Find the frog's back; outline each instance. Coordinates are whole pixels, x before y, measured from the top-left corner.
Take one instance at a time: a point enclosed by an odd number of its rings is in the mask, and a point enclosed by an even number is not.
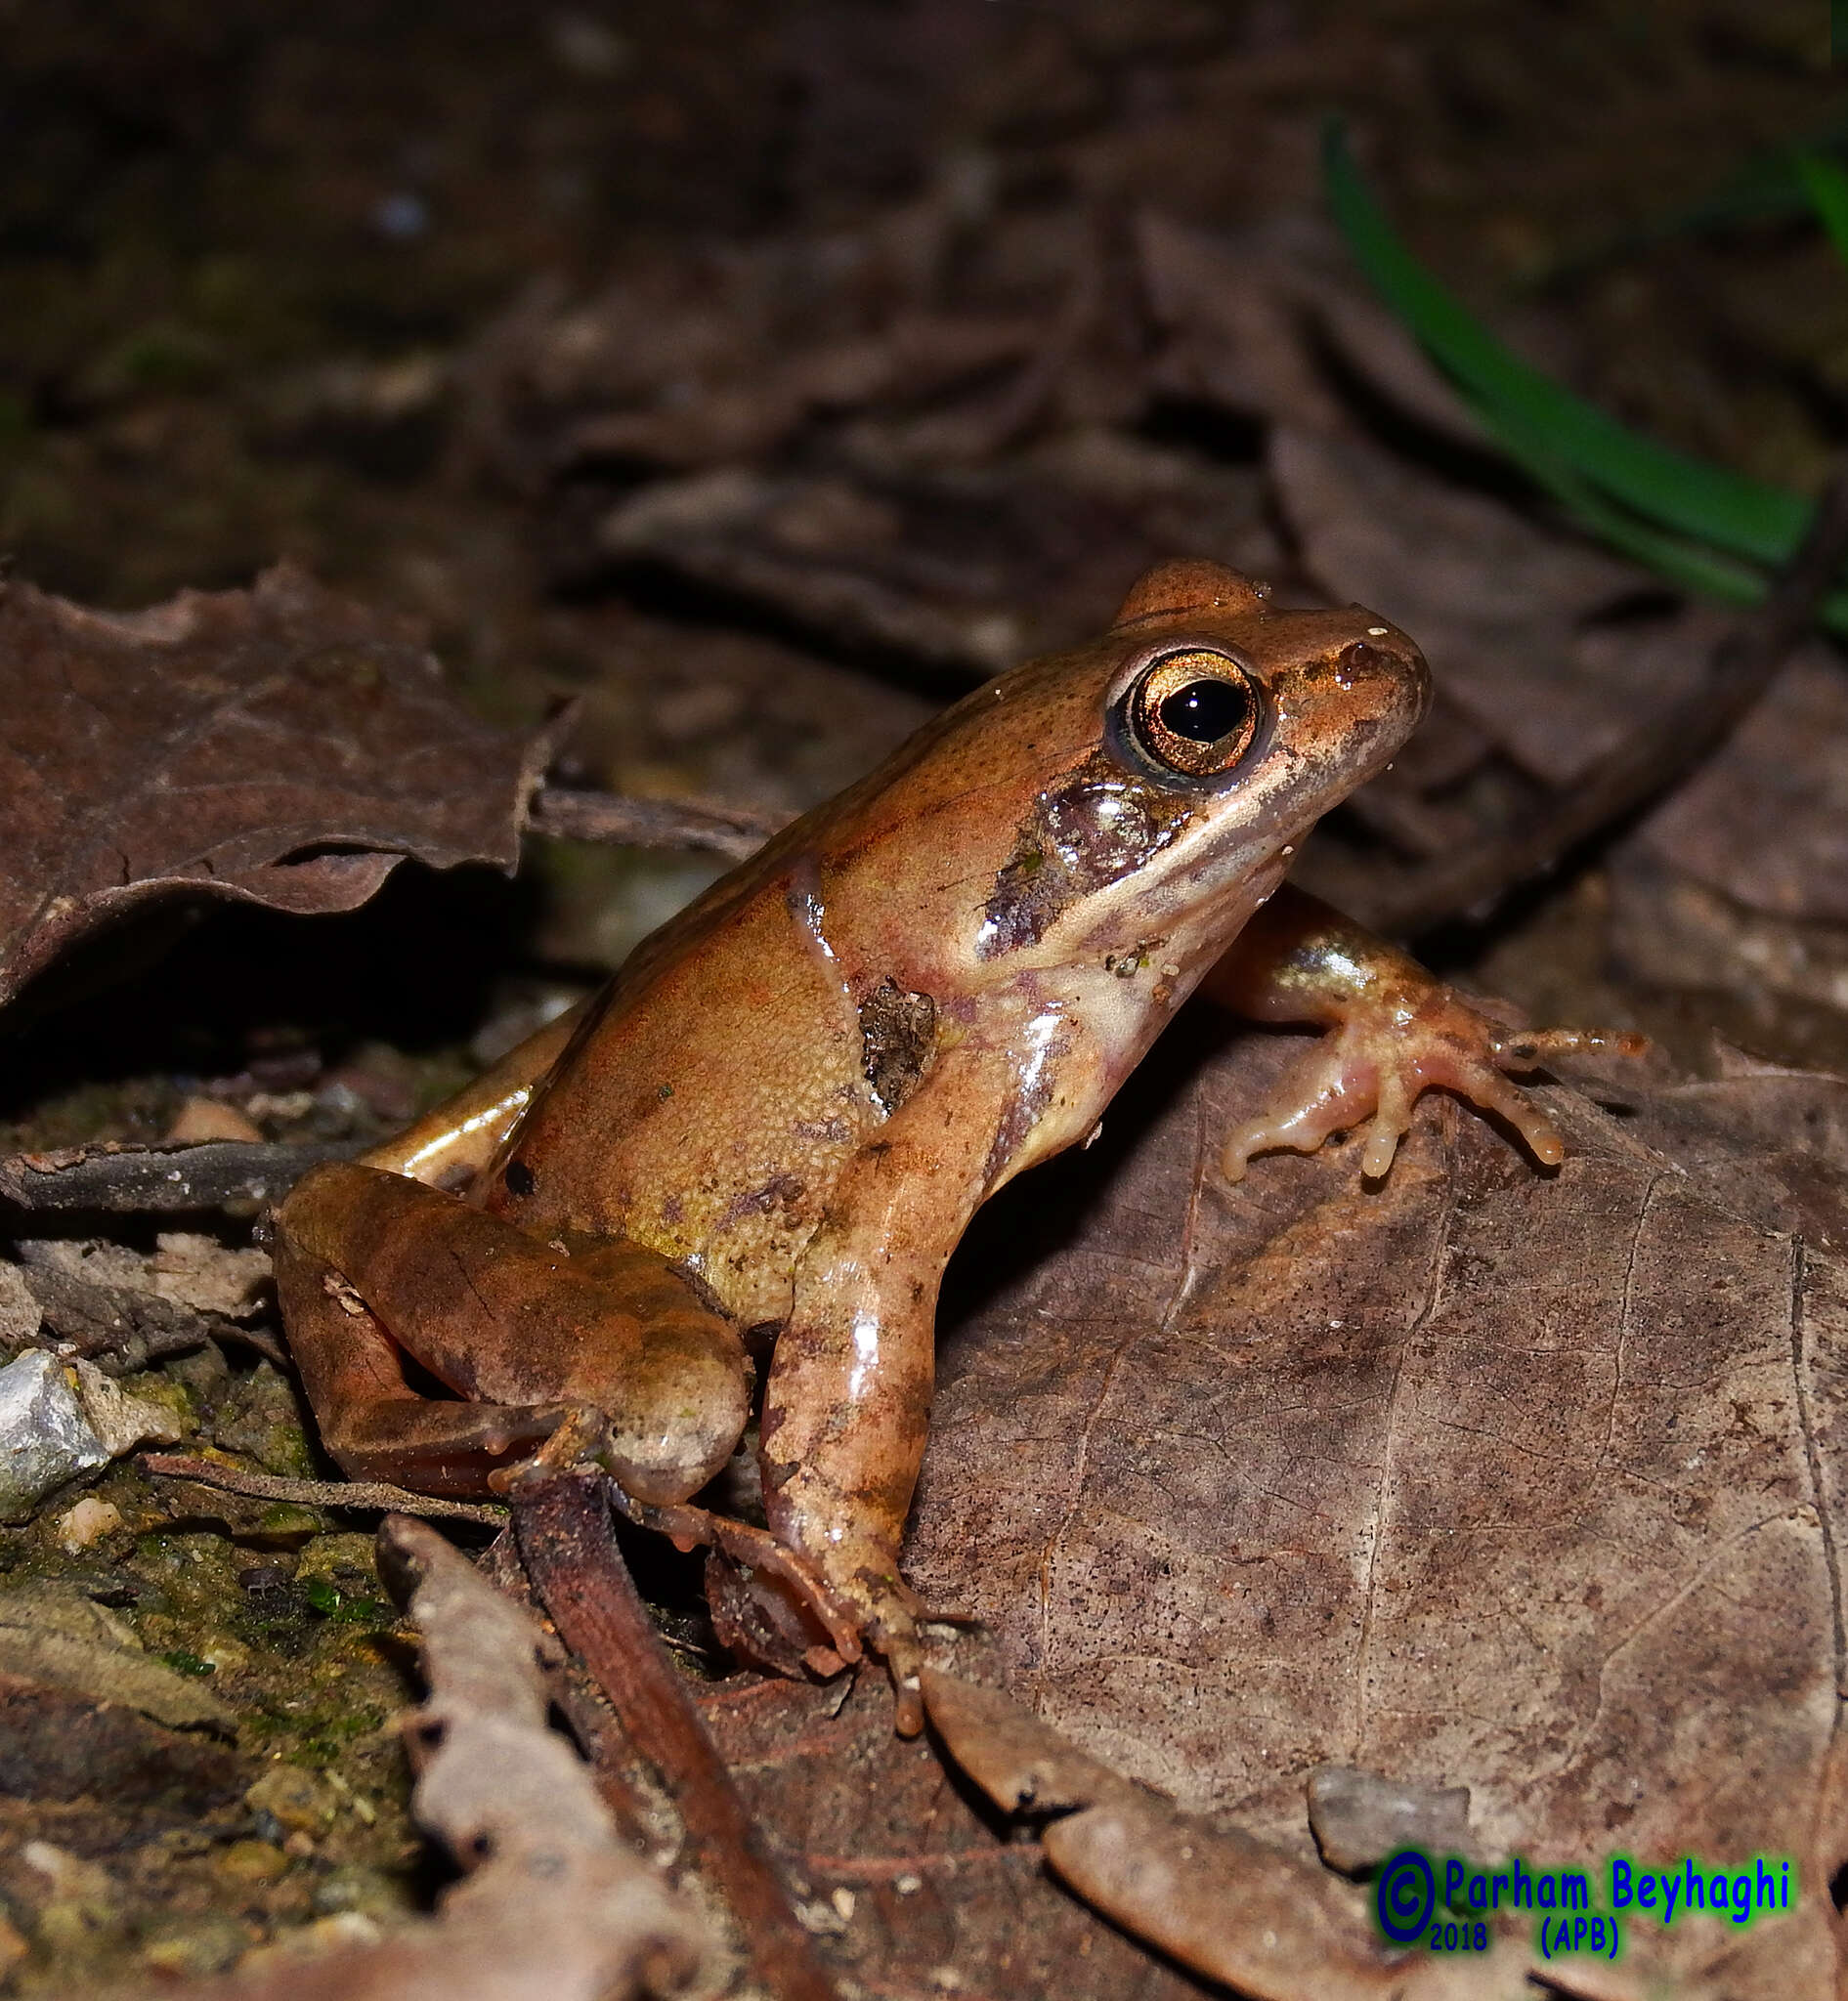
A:
[[[539,1231],[630,1237],[685,1264],[747,1325],[787,1315],[793,1265],[823,1213],[839,1168],[881,1119],[864,1068],[864,1038],[842,970],[823,942],[793,869],[768,858],[752,882],[711,909],[702,906],[645,945],[581,1030],[497,1162],[487,1192],[487,1206]]]

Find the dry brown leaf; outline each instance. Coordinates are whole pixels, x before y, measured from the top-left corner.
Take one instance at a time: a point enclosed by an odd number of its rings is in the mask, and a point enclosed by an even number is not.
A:
[[[1635,1084],[1633,1114],[1617,1121],[1563,1088],[1546,1092],[1574,1148],[1560,1173],[1542,1177],[1479,1120],[1436,1100],[1384,1186],[1360,1187],[1351,1147],[1322,1158],[1269,1157],[1234,1191],[1213,1173],[1220,1134],[1287,1061],[1292,1038],[1249,1038],[1225,1051],[1197,1024],[1142,1067],[1094,1149],[1040,1170],[984,1212],[951,1273],[933,1431],[906,1568],[929,1602],[980,1614],[990,1631],[958,1653],[1091,1757],[1313,1873],[1304,1784],[1329,1761],[1382,1772],[1410,1790],[1469,1786],[1479,1852],[1593,1872],[1615,1851],[1660,1864],[1795,1856],[1801,1907],[1745,1932],[1699,1915],[1665,1932],[1632,1921],[1618,1966],[1551,1963],[1546,1978],[1572,1995],[1825,2001],[1837,1978],[1828,1880],[1848,1850],[1848,1808],[1835,1752],[1841,1488],[1848,1471],[1848,1084],[1741,1060],[1718,1082]],[[892,1738],[889,1692],[870,1674],[850,1692],[739,1681],[704,1698],[709,1724],[814,1913],[869,1990],[1173,1996],[1191,1990],[1049,1884],[1038,1844],[1007,1839],[921,1746]],[[1433,1994],[1525,1993],[1526,1932],[1483,1964],[1459,1958],[1417,1969]],[[1097,1832],[1132,1875],[1168,1840],[1156,1802]]]
[[[1057,438],[1034,453],[961,472],[877,464],[817,475],[728,468],[649,486],[605,516],[598,534],[606,558],[665,566],[700,583],[756,602],[846,645],[873,646],[986,676],[1037,652],[1079,642],[1107,625],[1131,581],[1151,563],[1178,554],[1208,554],[1268,569],[1275,553],[1253,478],[1096,430]]]
[[[925,1672],[924,1688],[931,1719],[958,1762],[1005,1811],[1050,1815],[1040,1837],[1050,1867],[1080,1895],[1125,1929],[1192,1968],[1261,2001],[1483,2001],[1528,1992],[1526,1973],[1550,1969],[1524,1934],[1531,1928],[1503,1915],[1481,1950],[1462,1957],[1390,1951],[1366,1916],[1364,1895],[1323,1870],[1241,1832],[1188,1816],[1082,1753],[1008,1697],[944,1673]],[[1633,1995],[1629,1981],[1582,1987],[1562,1968],[1568,1992]]]
[[[1848,1803],[1835,1756],[1848,1303],[1848,1163],[1798,1149],[1839,1112],[1840,1083],[1794,1081],[1787,1073],[1648,1090],[1622,1123],[1565,1092],[1549,1093],[1574,1149],[1557,1176],[1541,1176],[1477,1119],[1433,1106],[1384,1187],[1360,1187],[1350,1148],[1313,1160],[1274,1157],[1233,1191],[1211,1172],[1220,1134],[1285,1054],[1268,1039],[1214,1060],[1165,1104],[1149,1075],[1093,1152],[1030,1178],[978,1228],[970,1256],[1005,1268],[944,1343],[932,1441],[907,1563],[927,1599],[976,1611],[990,1624],[1001,1683],[1116,1768],[1311,1860],[1302,1790],[1309,1769],[1334,1760],[1429,1786],[1469,1785],[1484,1851],[1597,1870],[1616,1849],[1663,1864],[1793,1854],[1803,1889],[1799,1912],[1744,1932],[1707,1921],[1627,1931],[1629,1965],[1715,1982],[1738,2001],[1821,2001],[1836,1979],[1828,1882],[1848,1852]]]
[[[1794,660],[1724,748],[1644,823],[1639,843],[1645,851],[1746,908],[1791,918],[1848,926],[1848,679],[1831,650],[1816,643]]]
[[[173,1727],[206,1725],[229,1734],[236,1729],[236,1712],[199,1682],[150,1658],[125,1624],[67,1585],[38,1579],[0,1593],[0,1673],[77,1695],[93,1703],[125,1705]]]
[[[233,896],[295,912],[347,911],[366,899],[407,853],[442,868],[468,860],[514,866],[526,802],[551,750],[550,732],[525,740],[475,721],[456,705],[434,660],[401,624],[327,593],[299,571],[282,565],[246,592],[191,593],[133,616],[89,611],[18,582],[0,590],[0,1002],[7,1000],[79,935],[131,907],[176,891]]]
[[[1327,222],[1300,213],[1276,214],[1234,235],[1203,231],[1154,210],[1138,218],[1138,246],[1151,315],[1169,341],[1155,367],[1162,388],[1292,428],[1335,432],[1349,427],[1344,404],[1305,330],[1311,322],[1356,374],[1408,416],[1454,443],[1480,447],[1485,438],[1480,421],[1401,324],[1365,286],[1345,244]]]
[[[253,1767],[233,1749],[149,1722],[133,1708],[107,1699],[86,1699],[69,1689],[0,1668],[0,1791],[13,1800],[70,1801],[89,1795],[124,1814],[151,1809],[198,1813],[236,1799],[250,1782]]]
[[[849,234],[805,234],[625,261],[620,281],[588,299],[568,300],[554,282],[538,284],[482,335],[462,370],[475,450],[528,481],[587,460],[688,470],[768,453],[815,414],[940,396],[1027,359],[1045,336],[1041,316],[1004,301],[970,312],[938,308],[939,270],[963,226],[951,201],[938,192]]]
[[[1279,426],[1270,436],[1269,464],[1279,497],[1311,568],[1337,602],[1360,601],[1415,633],[1446,697],[1518,764],[1550,784],[1566,784],[1623,738],[1645,716],[1693,685],[1728,617],[1706,608],[1646,625],[1625,621],[1608,635],[1597,621],[1627,604],[1661,592],[1649,574],[1544,528],[1500,501],[1451,486],[1351,431],[1336,436]]]
[[[1096,1919],[1047,1877],[1038,1844],[1009,1842],[927,1740],[899,1740],[891,1728],[891,1696],[882,1677],[862,1675],[850,1692],[743,1678],[702,1697],[702,1710],[757,1824],[782,1858],[810,1927],[828,1937],[861,1990],[874,1994],[1059,1995],[1062,2001],[1197,2001],[1198,1985]]]

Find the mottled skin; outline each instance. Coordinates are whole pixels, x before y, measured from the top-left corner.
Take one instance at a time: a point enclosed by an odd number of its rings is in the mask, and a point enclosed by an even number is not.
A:
[[[1235,945],[1315,819],[1389,761],[1424,711],[1429,676],[1415,644],[1368,612],[1275,612],[1259,586],[1216,566],[1185,562],[1145,576],[1110,632],[1086,648],[1026,664],[967,696],[860,783],[795,824],[643,944],[602,997],[361,1165],[316,1170],[279,1212],[278,1274],[292,1341],[328,1448],[349,1471],[435,1490],[478,1491],[585,1405],[608,1421],[601,1456],[643,1513],[684,1538],[716,1538],[758,1574],[730,1599],[727,1626],[826,1670],[869,1642],[914,1687],[920,1611],[898,1576],[899,1547],[928,1429],[936,1295],[945,1265],[977,1205],[1019,1172],[1083,1138],[1174,1011],[1200,983],[1246,1010],[1338,1025],[1292,1097],[1231,1138],[1230,1170],[1260,1145],[1307,1146],[1380,1108],[1366,1169],[1383,1172],[1417,1091],[1440,1082],[1506,1113],[1546,1159],[1559,1140],[1504,1079],[1497,1033],[1406,960],[1304,898],[1280,897],[1242,957]],[[747,1421],[749,1367],[740,1334],[774,1342],[760,1426],[768,1539],[682,1506],[727,1460]],[[1232,761],[1203,776],[1166,767],[1137,733],[1166,728],[1149,689],[1186,683],[1196,661],[1222,664],[1234,730],[1198,754]],[[431,1401],[405,1384],[401,1349],[464,1399]]]

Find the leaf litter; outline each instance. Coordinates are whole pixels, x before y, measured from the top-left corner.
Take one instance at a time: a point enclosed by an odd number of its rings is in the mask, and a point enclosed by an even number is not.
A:
[[[547,734],[527,740],[475,723],[451,699],[434,658],[397,621],[343,601],[295,569],[271,570],[250,592],[188,593],[143,614],[105,615],[11,581],[0,592],[0,1003],[12,999],[87,929],[151,898],[186,893],[244,898],[301,914],[350,910],[369,897],[407,852],[442,867],[471,859],[514,866],[526,802],[551,751]]]

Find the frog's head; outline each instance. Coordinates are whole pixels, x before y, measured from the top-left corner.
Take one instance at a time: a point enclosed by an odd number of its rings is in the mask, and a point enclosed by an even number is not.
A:
[[[1084,650],[1028,662],[967,698],[896,759],[874,793],[923,849],[911,864],[913,879],[933,875],[932,917],[971,982],[1150,949],[1188,974],[1202,970],[1283,876],[1291,850],[1321,815],[1388,763],[1422,716],[1431,687],[1423,655],[1406,635],[1366,610],[1277,611],[1265,587],[1216,564],[1193,561],[1162,565],[1138,582],[1109,632]]]

